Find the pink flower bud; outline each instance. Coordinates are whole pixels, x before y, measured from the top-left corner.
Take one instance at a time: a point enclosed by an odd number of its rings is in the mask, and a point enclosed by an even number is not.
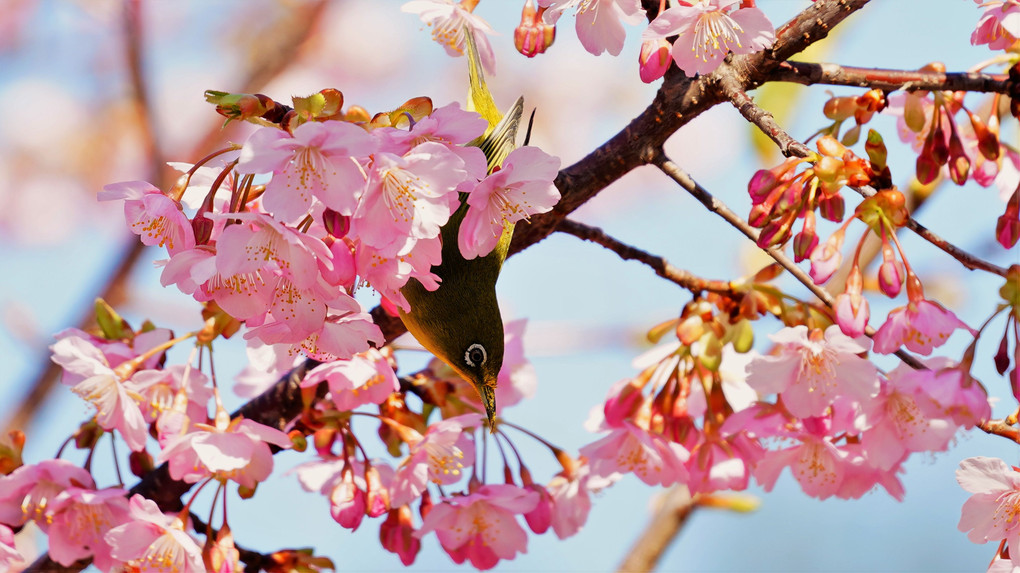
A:
[[[839,266],[842,260],[841,249],[844,238],[843,232],[839,231],[833,235],[824,243],[816,247],[812,252],[810,256],[811,264],[810,274],[814,282],[818,284],[823,284],[828,281]]]
[[[964,150],[962,142],[956,133],[953,133],[950,140],[949,149],[948,169],[951,179],[958,185],[962,185],[966,182],[971,165],[970,160]]]
[[[351,224],[351,218],[326,207],[323,213],[322,218],[323,224],[327,231],[332,237],[339,238],[345,237],[349,231]]]
[[[808,257],[814,250],[817,246],[819,242],[818,236],[813,230],[809,232],[806,230],[795,235],[793,243],[794,257],[795,262],[800,262]]]
[[[1011,249],[1017,242],[1020,237],[1020,187],[1018,187],[1007,204],[1005,212],[998,218],[996,226],[996,237],[1001,246],[1007,249]]]
[[[845,215],[845,202],[842,196],[837,194],[825,195],[818,200],[818,209],[819,213],[824,219],[835,222],[842,222]]]
[[[894,260],[887,260],[882,263],[878,272],[879,285],[882,292],[891,298],[896,297],[900,292],[903,282],[903,268],[902,264]]]
[[[517,50],[522,54],[530,58],[538,54],[543,53],[555,42],[555,26],[544,21],[542,16],[546,9],[544,7],[536,10],[534,3],[528,0],[522,9],[521,22],[514,32],[514,43]]]
[[[834,306],[836,322],[843,334],[855,338],[863,334],[868,322],[870,314],[868,301],[863,296],[845,293],[836,296]]]
[[[639,73],[641,80],[645,83],[650,83],[664,76],[670,65],[671,61],[671,44],[663,38],[653,40],[647,40],[642,43],[641,49],[639,55]]]

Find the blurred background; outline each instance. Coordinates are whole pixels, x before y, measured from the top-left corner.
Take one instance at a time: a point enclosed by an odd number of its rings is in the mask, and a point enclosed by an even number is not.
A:
[[[172,176],[165,161],[192,162],[228,141],[242,142],[250,126],[228,127],[203,99],[204,89],[265,93],[281,102],[331,86],[370,111],[391,109],[413,96],[430,95],[437,106],[466,99],[466,61],[448,57],[415,16],[402,13],[397,0],[249,0],[130,2],[107,0],[2,0],[0,27],[0,421],[26,430],[26,463],[54,456],[61,443],[92,410],[59,384],[34,409],[24,399],[48,363],[53,333],[78,323],[113,279],[109,299],[135,327],[145,319],[182,332],[200,325],[199,306],[176,290],[162,289],[153,263],[162,253],[136,248],[118,205],[96,203],[95,194],[108,182],[143,179],[162,185]],[[907,494],[902,503],[877,490],[856,501],[810,499],[786,472],[771,494],[750,488],[763,502],[752,515],[702,510],[694,515],[659,565],[665,571],[982,571],[996,548],[971,544],[956,527],[965,496],[953,476],[958,460],[975,455],[995,456],[1017,465],[1017,445],[977,432],[959,435],[950,452],[912,456],[901,475]],[[571,453],[598,438],[581,426],[612,383],[636,373],[630,361],[648,347],[643,335],[652,325],[676,316],[691,295],[639,265],[570,236],[554,235],[507,261],[498,287],[504,318],[528,318],[526,350],[538,373],[538,394],[504,414]],[[532,142],[571,165],[621,129],[650,102],[657,86],[639,82],[636,65],[641,27],[631,27],[621,57],[593,57],[579,46],[570,16],[561,19],[556,44],[532,61],[514,51],[512,37],[523,1],[485,0],[475,12],[494,26],[497,74],[488,80],[498,104],[506,105],[521,94],[537,110]],[[614,184],[573,216],[705,278],[728,279],[752,273],[766,263],[752,245],[653,168],[641,168]],[[941,60],[949,71],[963,71],[993,54],[968,42],[980,12],[972,1],[932,0],[870,4],[804,58],[867,67],[914,69]],[[313,546],[344,570],[394,570],[401,562],[378,545],[378,521],[366,520],[354,534],[332,521],[325,498],[303,492],[286,470],[312,457],[287,451],[277,456],[275,476],[249,501],[231,500],[230,519],[237,544],[267,553],[282,547]],[[497,566],[505,571],[598,571],[614,569],[647,522],[657,492],[630,475],[597,496],[587,525],[571,540],[531,535],[527,553]],[[754,143],[751,129],[733,108],[719,105],[680,130],[667,144],[667,153],[694,178],[743,216],[750,209],[745,187],[752,173],[781,160],[770,147]],[[996,188],[940,187],[915,218],[967,251],[1006,267],[1020,258],[994,243],[994,222],[1004,205]],[[903,243],[928,292],[977,328],[996,306],[1001,280],[963,267],[909,233]],[[802,140],[827,123],[821,113],[826,87],[769,86],[755,94]],[[1000,418],[1015,408],[1007,383],[991,368],[995,342],[981,344],[974,375],[1004,401],[995,411]],[[893,118],[881,117],[871,123],[885,135],[895,180],[905,183],[913,170],[913,155],[897,140]],[[559,469],[549,452],[518,433],[514,438],[537,481],[544,482]],[[217,372],[224,382],[244,366],[243,344],[235,340],[216,343]],[[430,535],[412,568],[432,572],[455,567]],[[777,27],[810,3],[802,0],[760,0],[759,6]],[[872,298],[872,324],[879,325],[889,309],[904,303]],[[757,325],[759,347],[780,325],[766,319]],[[957,334],[943,353],[958,359],[967,340]],[[400,364],[410,371],[425,359],[410,352]],[[858,95],[862,90],[828,88],[838,95]],[[856,239],[864,228],[855,222],[847,236]],[[807,297],[794,283],[780,281],[794,293]],[[228,409],[243,402],[229,395]],[[848,191],[848,213],[857,197]]]

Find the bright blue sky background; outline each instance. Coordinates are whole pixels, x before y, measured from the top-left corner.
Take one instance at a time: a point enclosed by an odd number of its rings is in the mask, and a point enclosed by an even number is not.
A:
[[[90,144],[108,152],[112,181],[142,177],[130,145],[110,142],[120,134],[82,134],[95,123],[83,101],[125,89],[115,44],[117,4],[47,1],[18,27],[24,44],[0,55],[0,102],[8,111],[1,125],[0,203],[8,214],[0,220],[0,305],[9,329],[0,332],[0,404],[12,404],[37,368],[50,335],[71,323],[95,293],[124,237],[120,211],[93,207],[90,196],[102,182],[76,180],[66,155]],[[902,478],[908,494],[901,504],[879,490],[852,502],[808,499],[786,472],[770,495],[752,487],[763,503],[752,516],[704,510],[694,516],[660,565],[662,571],[982,571],[995,548],[971,544],[956,526],[965,496],[952,475],[959,460],[972,455],[999,456],[1016,465],[1018,449],[1004,440],[974,433],[961,435],[950,452],[912,457]],[[641,338],[647,327],[674,316],[690,295],[596,246],[557,234],[507,262],[498,288],[505,316],[530,319],[527,349],[540,377],[537,397],[510,410],[507,416],[572,452],[596,438],[580,426],[611,384],[634,373],[629,361],[644,349]],[[632,28],[622,57],[592,57],[579,47],[570,16],[561,21],[552,51],[530,61],[513,51],[512,36],[520,2],[485,0],[477,11],[502,34],[493,39],[499,73],[488,81],[499,103],[521,96],[538,109],[533,143],[571,163],[619,130],[650,101],[655,88],[640,84],[635,67],[640,28]],[[448,58],[411,15],[399,13],[400,1],[336,2],[328,17],[326,38],[312,48],[304,70],[284,75],[263,91],[281,100],[327,87],[341,88],[349,102],[383,110],[416,95],[430,95],[438,105],[463,100],[466,86],[465,61]],[[242,18],[252,31],[259,20],[251,2],[150,2],[147,39],[154,51],[150,68],[162,131],[171,149],[186,150],[189,132],[201,133],[219,119],[201,103],[201,90],[234,88],[237,56],[222,47],[238,40],[223,32],[223,17]],[[748,242],[655,170],[644,167],[607,190],[575,216],[704,277],[721,279],[748,273],[753,250]],[[980,11],[965,0],[875,2],[848,22],[822,59],[850,65],[914,69],[936,59],[958,72],[991,55],[987,49],[969,46],[969,35]],[[286,546],[315,546],[345,570],[399,569],[399,560],[377,546],[377,522],[366,521],[354,535],[332,522],[325,499],[301,491],[292,477],[266,482],[254,500],[230,502],[231,524],[239,543],[265,551]],[[551,534],[530,537],[528,553],[499,566],[506,571],[597,571],[614,569],[648,518],[652,490],[628,476],[596,498],[589,522],[579,535],[562,543]],[[741,215],[747,212],[746,181],[761,164],[746,142],[749,130],[732,108],[720,106],[681,130],[666,146],[676,162]],[[992,243],[992,228],[1003,207],[994,190],[970,187],[942,189],[917,218],[957,245],[1007,266],[1019,258]],[[968,271],[909,235],[904,242],[915,268],[925,277],[940,276],[927,290],[960,310],[967,324],[977,327],[996,303],[999,280]],[[198,324],[197,307],[185,296],[159,288],[156,270],[144,263],[135,275],[136,292],[124,311],[136,325],[143,316],[183,332]],[[49,457],[91,409],[60,388],[29,434],[27,461]],[[804,138],[824,123],[820,110],[825,88],[804,89],[803,114],[788,125],[793,136]],[[537,480],[544,481],[558,470],[550,455],[522,436],[515,438]],[[995,340],[980,348],[976,375],[1008,406],[1008,387],[990,367]],[[875,122],[891,147],[896,181],[903,181],[914,165],[887,119]],[[414,567],[426,572],[454,567],[430,536]],[[759,5],[777,26],[809,3],[798,0],[763,0]],[[240,368],[243,355],[235,344],[217,344],[217,370],[224,379]],[[26,148],[53,167],[49,173],[21,173],[14,160]],[[277,474],[311,457],[286,452],[277,457]],[[872,304],[875,325],[899,302]],[[779,325],[761,322],[759,344]],[[964,341],[958,334],[948,355],[958,356]],[[278,10],[276,3],[259,4],[259,10]],[[859,90],[832,88],[837,94],[857,94]],[[90,222],[69,224],[84,212]],[[168,159],[191,161],[179,151]],[[855,223],[847,237],[860,235]]]

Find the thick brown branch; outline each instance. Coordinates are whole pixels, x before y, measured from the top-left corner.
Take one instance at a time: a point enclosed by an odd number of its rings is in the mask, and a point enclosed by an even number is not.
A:
[[[771,80],[798,83],[804,85],[819,84],[849,86],[890,91],[941,90],[999,93],[1010,95],[1015,98],[1020,97],[1020,82],[1011,80],[1005,75],[987,74],[966,72],[958,73],[946,73],[849,67],[831,63],[811,63],[787,61],[778,65],[768,78]]]
[[[622,242],[609,235],[599,228],[591,226],[569,219],[565,219],[558,225],[557,230],[574,236],[580,239],[598,244],[612,251],[625,260],[635,260],[649,266],[659,276],[693,292],[709,291],[725,294],[733,294],[734,290],[728,281],[710,280],[698,277],[687,271],[676,267],[663,257],[652,254]]]

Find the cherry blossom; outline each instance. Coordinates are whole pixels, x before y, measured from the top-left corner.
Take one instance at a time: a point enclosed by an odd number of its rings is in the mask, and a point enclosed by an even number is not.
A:
[[[775,38],[773,26],[761,10],[755,7],[741,8],[731,11],[741,0],[699,0],[692,4],[684,2],[662,12],[651,23],[642,37],[645,41],[678,36],[672,47],[672,56],[678,67],[690,76],[710,73],[721,64],[727,53],[746,54],[762,50],[771,46]]]
[[[836,325],[829,326],[824,332],[817,330],[809,331],[806,326],[800,325],[783,329],[770,337],[778,345],[778,355],[758,357],[749,364],[747,382],[761,394],[778,393],[792,415],[803,417],[822,415],[838,396],[844,395],[865,401],[879,393],[879,382],[875,366],[869,361],[856,355],[869,349],[867,339],[853,339],[844,335]]]
[[[417,14],[425,24],[432,28],[432,38],[444,47],[450,56],[462,56],[465,52],[465,30],[470,33],[478,50],[479,56],[486,74],[495,75],[495,59],[493,51],[486,34],[495,33],[486,21],[476,16],[458,2],[451,0],[412,0],[401,7],[402,12]]]
[[[184,531],[184,525],[180,518],[164,515],[153,501],[135,493],[129,500],[129,521],[118,526],[106,533],[105,540],[110,545],[112,558],[141,571],[172,571],[180,573],[200,573],[205,571],[200,547],[192,537]]]
[[[358,243],[355,250],[356,266],[359,275],[384,297],[406,311],[410,311],[410,306],[400,290],[410,279],[417,279],[428,291],[435,291],[439,286],[439,276],[431,272],[431,268],[441,262],[442,244],[440,237],[432,239],[419,240],[393,256],[382,256],[373,247]]]
[[[330,208],[345,215],[352,215],[365,184],[365,177],[357,158],[367,158],[378,146],[378,141],[362,128],[344,121],[309,121],[298,126],[291,135],[281,130],[267,127],[258,130],[251,135],[242,148],[237,167],[239,173],[273,173],[262,199],[262,206],[281,221],[292,222],[305,215],[311,206],[313,198],[317,198]]]
[[[116,429],[134,452],[144,449],[147,435],[147,425],[142,414],[139,403],[142,399],[133,386],[125,382],[120,375],[111,367],[102,351],[87,340],[77,336],[67,336],[50,347],[53,352],[52,360],[74,375],[83,379],[72,386],[72,391],[97,408],[96,419],[100,426],[108,430]]]
[[[425,518],[422,527],[414,534],[420,538],[430,532],[435,532],[441,544],[455,562],[459,564],[467,560],[477,569],[484,570],[493,568],[500,559],[513,559],[517,553],[526,551],[527,535],[514,516],[528,512],[538,503],[538,494],[507,484],[482,485],[477,491],[468,495],[444,498],[442,502],[433,506]]]
[[[157,458],[158,463],[168,462],[171,477],[191,484],[210,477],[224,481],[229,479],[235,481],[243,487],[252,488],[269,476],[273,467],[273,458],[269,443],[285,449],[291,446],[290,438],[281,431],[247,419],[239,418],[231,420],[223,412],[216,415],[216,424],[212,426],[201,423],[192,425],[194,431],[169,439]]]
[[[65,566],[69,566],[80,559],[91,557],[95,566],[103,571],[109,570],[114,563],[110,553],[111,549],[104,536],[110,530],[128,521],[128,501],[122,488],[110,488],[98,491],[76,487],[71,487],[58,494],[48,509],[50,516],[48,551],[53,560]]]
[[[945,417],[930,415],[922,405],[932,401],[925,389],[928,371],[916,371],[904,365],[900,365],[889,374],[889,380],[883,384],[881,392],[868,407],[868,427],[860,438],[869,464],[881,470],[888,470],[899,464],[908,452],[945,451],[958,427]]]
[[[622,52],[626,33],[623,22],[633,25],[641,22],[645,13],[639,0],[539,0],[539,6],[549,8],[544,17],[548,23],[555,23],[564,11],[576,9],[575,28],[579,39],[586,50],[590,53],[597,56],[605,52],[617,57]]]
[[[415,240],[438,238],[440,229],[459,205],[458,188],[469,176],[462,159],[441,143],[426,142],[416,146],[402,156],[384,151],[374,154],[367,188],[360,204],[351,221],[351,234],[377,250],[380,256],[389,257],[407,251]]]
[[[165,246],[171,255],[195,247],[195,237],[191,222],[183,212],[180,203],[165,195],[162,191],[148,183],[141,181],[130,181],[106,185],[98,197],[100,201],[115,200],[124,200],[125,217],[132,232],[138,235],[143,244],[150,246]]]
[[[1020,566],[1020,521],[1020,473],[1000,459],[984,457],[972,457],[962,460],[956,472],[956,480],[962,488],[972,494],[963,505],[958,529],[968,534],[968,538],[975,543],[1005,540],[1010,548],[1011,560],[1014,566]]]
[[[405,566],[412,565],[420,549],[420,540],[416,535],[413,527],[411,511],[407,504],[390,510],[386,518],[380,527],[380,542],[385,549],[398,555]]]
[[[371,349],[355,355],[350,360],[340,360],[320,365],[309,371],[301,382],[301,387],[312,387],[323,381],[327,381],[330,391],[330,395],[337,409],[343,411],[352,410],[364,404],[372,403],[377,404],[382,402],[392,393],[399,390],[399,383],[393,370],[386,358],[377,349]]]
[[[580,453],[588,459],[592,475],[612,478],[616,474],[632,472],[647,485],[671,485],[675,483],[686,483],[689,476],[684,464],[689,459],[689,452],[681,445],[667,440],[660,435],[648,432],[629,421],[623,421],[619,427],[613,428],[610,434],[599,440],[581,448]]]
[[[25,563],[25,559],[16,548],[13,531],[6,525],[0,523],[0,570],[20,570]]]
[[[999,0],[995,1],[975,0],[984,10],[971,36],[971,43],[975,45],[988,44],[989,49],[996,50],[1008,49],[1020,39],[1020,0]]]
[[[53,459],[40,461],[38,464],[21,466],[6,476],[0,476],[0,523],[19,527],[32,519],[45,531],[49,528],[49,515],[50,506],[61,493],[70,488],[95,488],[95,483],[88,471],[65,460]]]
[[[468,260],[487,255],[496,246],[506,226],[528,218],[532,215],[550,211],[561,197],[553,182],[561,165],[559,159],[549,155],[535,147],[526,146],[512,150],[504,161],[501,169],[482,180],[469,195],[467,201],[469,208],[461,224],[458,237],[459,248],[462,255]]]
[[[924,299],[916,301],[910,300],[907,305],[890,311],[885,323],[878,329],[873,339],[875,352],[886,354],[892,353],[904,345],[912,351],[927,355],[935,348],[944,344],[956,329],[964,329],[973,332],[968,326],[937,302]]]
[[[208,377],[203,373],[186,365],[174,364],[160,370],[140,370],[134,373],[130,379],[134,389],[142,398],[140,405],[143,414],[148,422],[155,422],[163,412],[171,409],[177,392],[183,392],[187,400],[187,414],[189,419],[204,422],[208,416],[207,404],[212,396],[212,389],[208,384]]]
[[[430,425],[424,436],[410,428],[402,427],[400,429],[409,445],[410,452],[397,469],[390,490],[392,506],[397,506],[409,503],[420,496],[425,490],[428,481],[439,484],[451,484],[461,480],[463,468],[471,466],[474,462],[474,444],[464,428],[480,426],[481,422],[481,415],[472,413],[443,420]]]

